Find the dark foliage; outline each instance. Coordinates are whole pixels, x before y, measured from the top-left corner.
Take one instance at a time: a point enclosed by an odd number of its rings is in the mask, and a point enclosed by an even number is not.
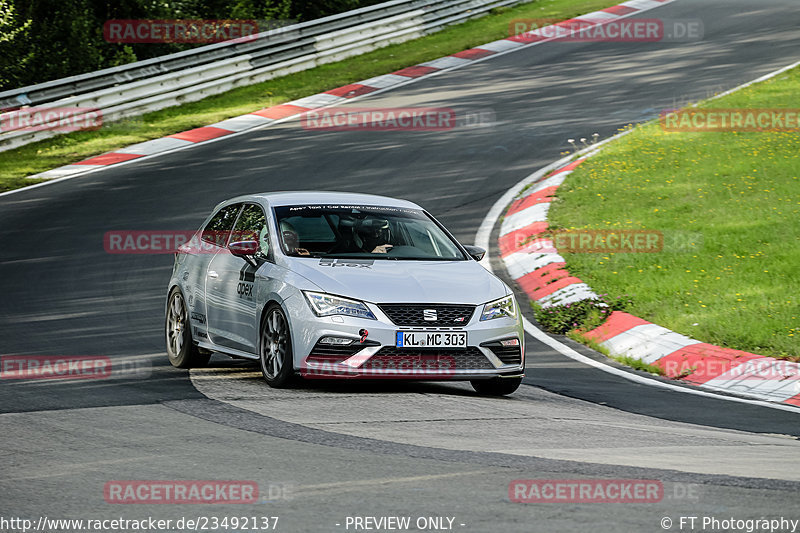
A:
[[[169,43],[148,44],[144,43],[119,44],[104,41],[103,24],[112,19],[250,19],[260,21],[306,21],[378,3],[376,0],[181,0],[166,2],[150,0],[0,0],[0,90],[7,90],[168,54],[200,45]]]

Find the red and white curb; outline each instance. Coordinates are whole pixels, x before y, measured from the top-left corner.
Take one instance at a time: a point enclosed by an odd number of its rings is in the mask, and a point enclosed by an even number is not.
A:
[[[535,184],[527,195],[514,201],[506,213],[500,229],[499,247],[501,255],[511,276],[520,286],[525,293],[545,307],[557,304],[566,304],[598,297],[586,284],[571,275],[564,269],[565,261],[557,252],[552,241],[539,236],[548,229],[547,215],[556,190],[583,159],[565,165],[549,174],[542,181]]]
[[[762,400],[800,406],[800,364],[703,343],[626,313],[612,312],[605,324],[583,335],[608,350],[611,355],[630,357],[660,367],[667,377],[708,389],[741,395]],[[553,171],[532,181],[523,195],[513,200],[501,224],[498,243],[501,257],[510,276],[529,297],[544,307],[567,304],[598,297],[583,281],[568,274],[563,257],[559,255],[552,241],[539,237],[548,230],[547,213],[556,191],[570,173],[589,157],[597,153],[598,149],[582,158],[560,165]]]
[[[623,312],[613,312],[605,324],[584,335],[607,349],[614,355],[630,356],[662,368],[668,377],[710,389],[739,394],[766,400],[800,406],[800,364],[712,345],[687,337]]]
[[[93,171],[187,148],[195,145],[214,141],[250,130],[297,118],[310,111],[333,106],[358,99],[367,95],[387,90],[496,56],[558,39],[546,36],[541,28],[529,32],[492,42],[447,56],[317,94],[222,121],[217,123],[134,145],[30,176],[30,179],[58,180],[74,177]],[[591,25],[599,25],[629,17],[674,1],[670,0],[631,0],[621,4],[555,24],[564,25],[572,32],[576,21]]]

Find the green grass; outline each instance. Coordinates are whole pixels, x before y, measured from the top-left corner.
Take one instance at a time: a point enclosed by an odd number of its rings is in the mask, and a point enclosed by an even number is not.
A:
[[[602,346],[595,341],[583,335],[580,330],[571,330],[565,335],[569,338],[575,341],[585,345],[594,350],[608,357],[612,357],[609,353],[608,349]]]
[[[664,376],[665,374],[664,370],[657,366],[646,363],[639,359],[628,356],[608,356],[612,359],[628,367],[655,375]]]
[[[150,113],[125,121],[106,124],[99,131],[68,134],[0,153],[0,192],[38,182],[24,177],[129,145],[198,127],[386,73],[440,57],[508,36],[510,20],[524,18],[547,18],[566,19],[617,4],[617,0],[538,0],[508,9],[499,9],[481,18],[469,21],[412,41],[387,47],[359,56],[247,87],[240,88],[195,102]]]
[[[604,229],[633,228],[663,231],[668,243],[673,236],[684,237],[682,252],[673,248],[657,253],[621,254],[566,254],[567,268],[599,292],[632,295],[628,312],[704,342],[770,356],[800,359],[800,164],[800,135],[796,132],[738,132],[666,133],[658,123],[649,123],[612,144],[578,168],[559,190],[549,217],[552,227]],[[800,68],[717,100],[703,103],[702,108],[796,108],[796,96],[800,91]]]

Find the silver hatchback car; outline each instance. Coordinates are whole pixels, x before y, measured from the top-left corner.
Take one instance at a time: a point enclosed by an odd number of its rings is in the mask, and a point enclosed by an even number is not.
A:
[[[524,370],[524,330],[515,298],[509,287],[479,264],[485,250],[461,244],[427,212],[412,202],[371,195],[327,192],[282,192],[242,196],[220,203],[192,239],[177,250],[166,303],[166,342],[170,363],[181,368],[206,365],[212,352],[260,361],[263,376],[271,387],[287,386],[297,375],[307,379],[369,378],[374,379],[468,380],[480,394],[507,395],[518,389]]]

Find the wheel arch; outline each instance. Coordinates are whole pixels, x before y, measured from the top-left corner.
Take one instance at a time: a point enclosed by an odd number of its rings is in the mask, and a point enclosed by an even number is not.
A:
[[[164,307],[165,317],[169,310],[169,301],[173,291],[177,288],[181,293],[182,298],[186,301],[188,306],[188,301],[187,301],[185,293],[182,286],[178,282],[172,281],[168,287],[167,294],[164,301]]]
[[[284,298],[281,298],[277,293],[271,293],[265,298],[264,302],[257,311],[257,318],[256,322],[259,327],[259,331],[264,322],[266,310],[273,304],[279,305],[288,319],[289,314],[284,302]]]

